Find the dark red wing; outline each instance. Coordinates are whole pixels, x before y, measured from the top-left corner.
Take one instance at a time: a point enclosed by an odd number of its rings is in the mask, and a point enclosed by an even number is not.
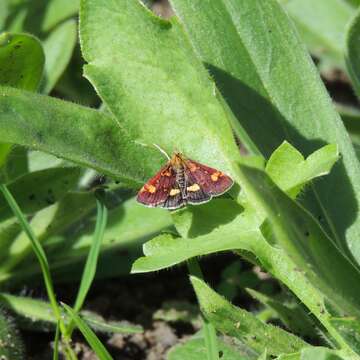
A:
[[[232,179],[228,176],[220,171],[207,166],[201,164],[191,160],[185,160],[185,164],[187,169],[190,173],[195,181],[201,188],[206,194],[213,196],[217,196],[222,194],[229,190],[234,183]]]
[[[169,196],[171,189],[175,188],[176,184],[176,177],[174,172],[170,164],[168,164],[164,167],[142,187],[138,193],[137,198],[138,202],[150,207],[163,207],[165,203]]]
[[[195,178],[193,174],[187,167],[185,167],[186,185],[187,202],[195,205],[205,203],[209,201],[210,201],[212,196],[208,193],[206,193],[202,187]]]

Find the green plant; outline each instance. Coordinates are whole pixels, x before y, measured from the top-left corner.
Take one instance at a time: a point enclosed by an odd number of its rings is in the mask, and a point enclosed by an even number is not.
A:
[[[62,340],[67,358],[77,358],[71,346],[72,331],[77,327],[101,360],[112,357],[93,331],[139,332],[142,328],[111,323],[80,311],[95,276],[127,274],[130,264],[132,273],[156,271],[186,262],[203,317],[203,329],[185,344],[175,346],[168,354],[169,359],[302,359],[360,359],[360,249],[358,239],[360,231],[360,164],[354,148],[358,149],[359,111],[338,106],[347,130],[329,97],[308,52],[319,59],[319,70],[325,76],[337,69],[347,72],[359,96],[359,18],[356,0],[307,1],[245,0],[170,0],[176,16],[168,20],[159,18],[137,0],[83,0],[70,6],[65,0],[49,0],[37,8],[24,2],[5,1],[0,12],[0,28],[8,31],[0,36],[0,152],[1,177],[0,218],[0,286],[11,288],[24,282],[37,281],[42,272],[50,303],[3,293],[0,300],[19,316],[19,325],[55,330],[54,359],[58,357],[58,344]],[[164,159],[153,143],[170,153],[176,149],[196,160],[222,170],[232,176],[236,184],[227,194],[199,207],[192,206],[172,212],[141,207],[133,197],[142,184],[163,165]],[[279,296],[249,289],[249,293],[267,307],[267,313],[255,314],[234,306],[207,285],[195,258],[224,251],[232,251],[268,272],[284,287]],[[54,280],[81,280],[73,308],[58,302]],[[94,190],[90,184],[101,173],[114,180],[103,191]],[[76,48],[76,24],[73,18],[79,9],[80,54]],[[95,109],[55,98],[48,93],[99,107]],[[96,92],[88,84],[76,80],[83,61],[84,73]],[[286,330],[267,324],[262,319],[280,319]],[[42,14],[41,21],[34,21],[34,10]],[[73,272],[84,268],[80,279]],[[126,249],[127,253],[119,257],[117,250]]]

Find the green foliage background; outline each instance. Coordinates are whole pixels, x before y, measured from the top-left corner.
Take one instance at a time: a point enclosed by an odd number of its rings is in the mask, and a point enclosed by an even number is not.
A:
[[[203,315],[204,329],[184,344],[175,346],[168,354],[168,359],[218,359],[221,352],[223,359],[358,359],[360,355],[359,329],[360,303],[360,220],[359,109],[333,103],[319,75],[327,79],[340,70],[359,96],[360,71],[358,38],[360,30],[357,0],[201,0],[170,0],[175,15],[169,19],[159,18],[139,0],[44,0],[34,3],[21,0],[5,0],[0,5],[0,172],[2,194],[0,198],[0,301],[22,319],[32,317],[34,327],[56,330],[55,344],[63,340],[66,357],[75,358],[69,340],[76,325],[100,359],[111,359],[110,354],[94,332],[140,332],[141,327],[106,322],[80,312],[94,277],[102,278],[161,270],[182,263],[190,264],[191,281]],[[171,212],[141,207],[133,198],[140,186],[164,164],[164,157],[152,144],[157,144],[169,153],[177,150],[196,160],[232,175],[236,184],[229,193],[204,205]],[[272,275],[283,288],[277,295],[248,290],[285,329],[268,324],[263,316],[234,306],[191,271],[193,258],[230,250]],[[45,279],[51,304],[10,294],[22,285],[40,283],[39,253],[51,270]],[[73,309],[64,303],[57,316],[58,299],[52,300],[52,285],[61,281],[81,281]],[[106,189],[95,189],[101,175],[107,175]],[[44,308],[52,309],[54,313],[44,317]],[[310,55],[317,59],[317,68]]]

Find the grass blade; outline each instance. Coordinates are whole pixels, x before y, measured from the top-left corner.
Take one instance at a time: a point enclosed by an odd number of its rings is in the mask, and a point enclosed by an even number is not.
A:
[[[70,307],[65,304],[62,304],[64,308],[69,315],[72,319],[85,338],[100,360],[112,360],[111,356],[92,330],[89,327]]]
[[[55,317],[59,323],[60,328],[65,344],[65,351],[68,355],[70,359],[76,359],[76,356],[71,347],[69,343],[70,340],[66,330],[66,328],[61,315],[60,309],[57,303],[56,298],[54,291],[53,284],[50,272],[49,265],[45,253],[41,245],[17,203],[10,192],[7,188],[5,184],[0,184],[0,190],[17,218],[21,226],[24,231],[28,236],[36,256],[39,262],[43,276],[45,285],[47,292],[52,308]]]
[[[18,219],[22,228],[27,235],[32,245],[34,251],[38,259],[43,275],[45,284],[50,302],[52,306],[55,315],[57,319],[60,319],[60,310],[57,304],[54,292],[53,285],[51,278],[49,267],[45,253],[43,249],[37,239],[33,231],[18,205],[13,197],[10,192],[4,184],[0,184],[0,190],[11,208],[13,212]]]
[[[95,276],[98,258],[100,251],[102,241],[107,222],[108,211],[104,204],[97,200],[97,219],[95,228],[94,239],[89,252],[83,273],[83,274],[74,307],[74,312],[79,312],[85,300],[87,294],[93,281]]]
[[[56,328],[54,343],[54,349],[53,356],[53,360],[58,360],[59,358],[59,345],[60,329],[60,325],[58,321]]]

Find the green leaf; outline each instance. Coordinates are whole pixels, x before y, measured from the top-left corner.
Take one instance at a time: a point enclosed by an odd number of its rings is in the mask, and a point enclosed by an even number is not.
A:
[[[260,170],[241,165],[240,170],[242,174],[242,184],[250,202],[261,211],[265,212],[272,226],[278,243],[288,254],[301,269],[305,270],[307,276],[313,285],[319,288],[328,298],[331,303],[352,314],[359,314],[359,308],[360,290],[358,286],[360,279],[360,275],[357,269],[346,257],[341,254],[331,239],[327,236],[319,225],[309,213],[285,195],[272,181],[265,173]]]
[[[62,333],[64,333],[64,345],[67,350],[72,354],[72,350],[68,343],[66,336],[63,320],[60,313],[60,309],[57,302],[56,297],[54,290],[52,279],[46,255],[41,245],[29,223],[26,218],[24,214],[21,210],[15,199],[12,195],[5,184],[0,184],[0,190],[12,211],[19,222],[23,231],[25,232],[31,244],[32,249],[36,256],[38,263],[40,266],[43,279],[46,290],[52,309],[52,311],[61,329]]]
[[[78,164],[96,169],[100,172],[116,177],[133,185],[138,186],[144,182],[149,174],[158,170],[164,161],[162,155],[154,148],[145,149],[143,145],[132,141],[124,129],[119,127],[113,118],[101,112],[52,98],[9,88],[0,88],[0,139],[5,142],[14,143],[40,150],[74,162]]]
[[[4,143],[0,143],[0,168],[2,168],[3,167],[7,160],[9,153],[10,155],[12,145],[10,144]],[[6,181],[6,175],[5,177],[2,173],[1,175],[2,181]],[[2,170],[4,169],[0,169]]]
[[[4,166],[1,170],[1,175],[0,175],[3,179],[3,183],[8,183],[25,174],[29,172],[28,156],[27,149],[23,147],[19,146],[14,146],[12,145]],[[11,147],[8,143],[3,145]]]
[[[295,148],[285,141],[282,145],[277,148],[271,156],[266,165],[266,171],[275,183],[279,187],[293,198],[298,194],[302,186],[314,178],[328,174],[334,164],[339,158],[338,149],[336,145],[327,145],[309,155],[305,161],[304,157]],[[287,170],[291,167],[291,172]]]
[[[314,347],[310,348],[306,348],[301,351],[301,355],[300,359],[303,360],[314,360],[312,359],[321,360],[344,360],[349,358],[348,356],[344,357],[339,356],[336,351],[334,351],[330,349],[319,347]],[[349,357],[352,358],[354,357]]]
[[[32,251],[32,246],[29,241],[28,236],[25,232],[21,232],[13,241],[10,246],[6,249],[7,255],[0,265],[0,279],[7,278],[15,266],[26,258]],[[43,236],[46,231],[51,225],[52,220],[53,220],[56,213],[57,207],[56,205],[53,205],[36,213],[34,217],[31,219],[30,224],[37,238]]]
[[[221,251],[239,249],[245,249],[250,250],[249,244],[262,237],[258,227],[257,220],[255,214],[250,212],[245,211],[239,215],[231,222],[219,226],[211,232],[203,235],[187,238],[176,237],[170,234],[164,234],[159,236],[144,244],[143,249],[145,256],[136,260],[132,267],[132,273],[145,272],[163,269],[193,257]],[[219,199],[203,206],[213,208],[219,203],[220,209],[226,206],[226,204],[232,201]],[[207,217],[208,222],[211,223],[214,216],[210,217],[212,218]],[[183,220],[179,218],[175,221],[179,222]],[[192,227],[192,223],[190,223],[190,230]],[[184,213],[185,217],[189,214]],[[208,213],[205,210],[204,214]]]
[[[41,240],[45,242],[47,246],[47,241],[53,236],[63,233],[73,226],[78,223],[86,217],[91,211],[95,210],[96,205],[95,198],[94,194],[90,192],[68,192],[59,202],[57,207],[57,211],[52,222],[50,227],[46,231]]]
[[[104,346],[96,336],[94,332],[89,328],[85,321],[81,319],[81,317],[76,314],[70,307],[63,303],[62,305],[70,317],[72,318],[92,349],[101,360],[112,360],[112,358]]]
[[[248,0],[210,1],[172,0],[171,2],[189,34],[194,47],[215,80],[222,94],[243,127],[264,156],[268,157],[285,139],[306,156],[322,145],[337,144],[341,158],[325,182],[315,182],[306,197],[308,206],[313,210],[316,217],[321,216],[328,224],[329,230],[339,246],[345,253],[350,254],[360,263],[360,242],[356,241],[360,232],[360,214],[357,210],[360,202],[360,166],[348,136],[318,75],[316,68],[299,38],[296,30],[286,14],[276,0]],[[333,192],[339,184],[343,184],[341,192]]]
[[[228,121],[227,114],[217,99],[215,87],[208,74],[194,52],[186,35],[177,20],[166,21],[156,17],[140,2],[131,0],[116,2],[109,0],[82,0],[80,10],[80,36],[83,55],[88,64],[84,68],[85,75],[93,85],[108,108],[121,125],[129,131],[131,137],[142,143],[149,145],[156,143],[170,154],[176,149],[194,158],[231,174],[234,160],[240,157]]]
[[[76,186],[80,173],[78,168],[69,167],[67,168],[54,168],[26,174],[18,178],[14,181],[8,184],[9,189],[15,198],[22,206],[22,211],[27,214],[32,214],[41,209],[54,203],[60,199],[70,190]],[[0,219],[5,219],[12,215],[12,213],[6,201],[3,196],[0,196]]]
[[[207,355],[207,351],[205,346],[204,339],[196,336],[184,343],[175,346],[168,352],[167,357],[168,360],[204,360]],[[236,350],[229,345],[223,342],[219,341],[219,353],[222,354],[220,360],[247,360],[248,358],[239,354]]]
[[[232,305],[211,289],[203,282],[199,279],[195,277],[191,277],[191,281],[196,293],[202,311],[204,315],[215,327],[219,331],[227,335],[235,337],[243,342],[260,355],[266,348],[270,356],[279,355],[282,353],[290,353],[299,350],[307,344],[299,338],[279,328],[263,323],[250,313],[242,309]]]
[[[336,67],[344,69],[345,67],[343,56],[343,51],[345,40],[345,33],[346,27],[354,12],[354,8],[347,3],[346,0],[319,0],[315,1],[307,0],[282,0],[284,7],[294,21],[302,39],[306,44],[310,52],[315,56],[321,59],[321,68],[328,66]]]
[[[355,318],[331,318],[330,322],[344,338],[351,348],[355,353],[360,354],[360,322]]]
[[[7,30],[12,31],[25,31],[36,35],[41,36],[50,31],[61,22],[74,15],[78,12],[79,6],[79,0],[67,1],[69,0],[53,0],[39,1],[28,3],[26,0],[14,1],[5,0],[8,1],[8,14],[5,25]]]
[[[6,293],[0,293],[0,303],[8,309],[18,316],[17,321],[23,329],[49,331],[54,331],[58,322],[53,315],[51,307],[49,303],[42,300],[21,296],[17,296]],[[131,324],[124,321],[107,321],[98,315],[88,311],[82,311],[81,315],[91,327],[93,329],[98,332],[105,333],[125,333],[123,334],[140,333],[144,331],[141,326]],[[67,318],[67,322],[71,321]]]
[[[267,351],[265,350],[258,358],[257,360],[267,360]]]
[[[73,52],[77,39],[77,23],[71,19],[57,26],[43,42],[45,57],[45,70],[41,85],[41,92],[47,94],[53,89],[69,62]]]
[[[359,9],[349,25],[346,35],[346,53],[345,55],[347,68],[351,78],[353,87],[358,97],[360,97],[360,62],[359,58],[360,54],[360,47],[358,43],[358,40],[360,32],[360,9]]]
[[[115,209],[109,212],[109,219],[102,243],[102,250],[97,272],[98,276],[112,277],[118,274],[128,274],[134,258],[139,256],[141,244],[155,236],[161,231],[168,229],[172,224],[169,212],[162,209],[152,209],[141,206],[133,198],[126,201]],[[46,249],[49,256],[52,272],[59,281],[69,280],[73,281],[78,279],[81,275],[85,260],[88,254],[93,241],[94,222],[90,222],[85,228],[71,236],[67,234],[58,241],[53,244],[47,239],[41,239],[47,245]],[[25,264],[9,277],[5,281],[12,285],[17,282],[23,283],[25,281],[34,283],[34,278],[39,272],[38,265],[34,262]],[[82,203],[80,197],[78,206],[88,206],[85,198]],[[73,208],[76,209],[77,197],[73,197]],[[64,198],[63,207],[68,199]],[[49,231],[49,236],[55,234]],[[90,210],[85,210],[84,215]]]
[[[237,203],[229,199],[225,199],[217,198],[219,199],[214,199],[210,202],[201,206],[189,206],[185,209],[180,210],[172,213],[172,218],[177,230],[183,238],[194,238],[198,236],[207,234],[216,229],[229,223],[239,215],[244,209]]]
[[[97,332],[105,333],[110,334],[116,333],[129,334],[143,333],[144,329],[140,326],[131,324],[125,321],[106,321],[100,316],[95,316],[95,314],[86,311],[82,311],[81,314],[82,316],[93,330]]]
[[[355,107],[337,103],[336,106],[337,110],[341,116],[343,122],[349,134],[354,146],[358,159],[360,158],[360,111]]]
[[[78,13],[79,9],[79,0],[74,0],[70,1],[66,0],[49,0],[46,2],[46,6],[44,14],[45,15],[42,22],[42,31],[46,32],[54,28],[58,23],[62,22],[70,17],[74,16]]]
[[[3,33],[0,37],[0,84],[3,85],[15,87],[27,90],[35,91],[38,87],[42,76],[45,58],[41,44],[35,37],[25,34],[21,34]]]
[[[192,324],[195,328],[201,328],[201,321],[198,307],[197,306],[186,301],[167,301],[162,304],[161,308],[156,311],[153,315],[153,319],[158,320],[162,320],[166,322],[179,322],[188,323]]]
[[[280,319],[287,328],[291,330],[291,331],[304,337],[310,337],[314,339],[318,338],[319,332],[319,328],[315,326],[315,321],[311,319],[305,309],[298,304],[287,304],[280,300],[280,301],[273,297],[264,294],[252,289],[245,289],[253,298],[257,300],[263,304],[267,307],[273,309],[278,315]]]

